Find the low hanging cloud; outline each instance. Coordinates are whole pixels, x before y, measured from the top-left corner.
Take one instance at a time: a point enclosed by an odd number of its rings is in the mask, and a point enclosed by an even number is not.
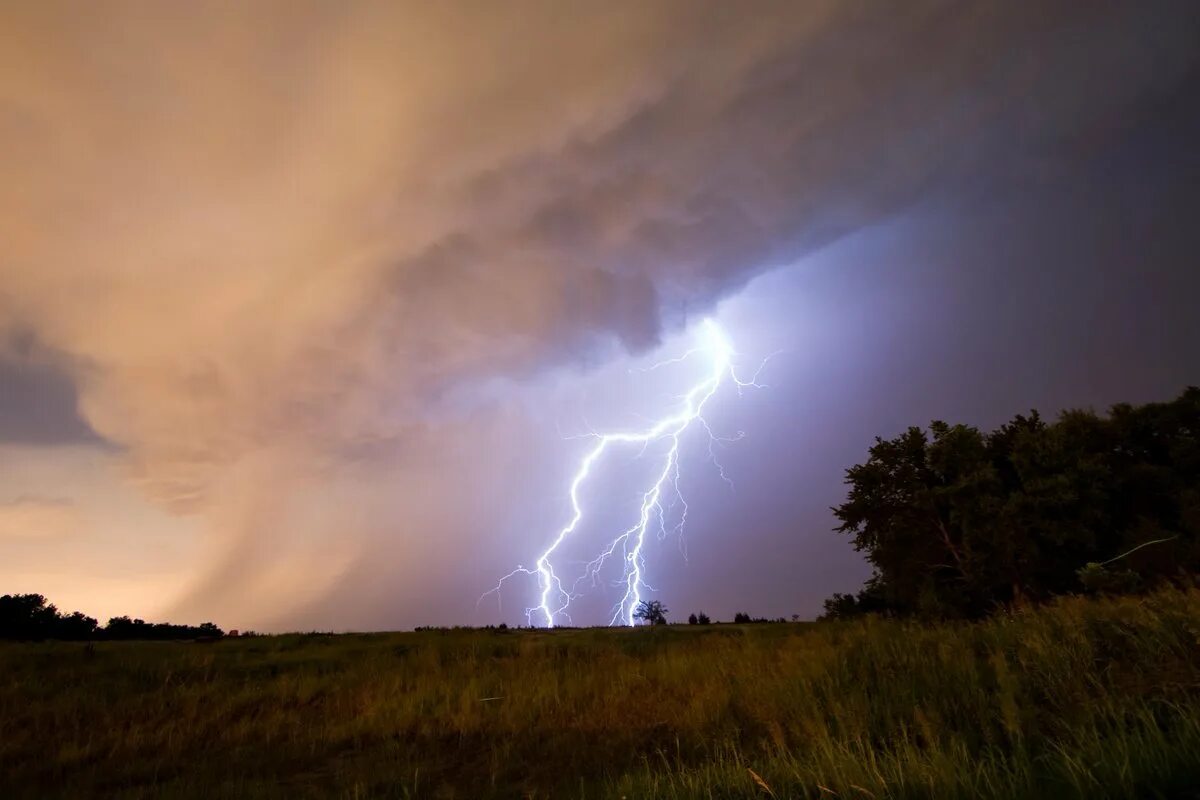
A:
[[[211,578],[199,581],[188,602],[272,609],[303,585],[314,595],[337,584],[374,541],[363,531],[390,530],[410,498],[431,497],[429,448],[492,422],[447,419],[443,401],[457,387],[496,376],[529,377],[551,367],[644,350],[754,277],[902,208],[936,186],[987,173],[1045,169],[1121,127],[1195,73],[1195,4],[1160,3],[1152,8],[923,2],[890,9],[871,4],[494,4],[257,3],[251,6],[111,4],[91,10],[50,2],[5,9],[0,67],[0,242],[0,342],[29,336],[76,385],[81,416],[97,434],[122,449],[128,475],[152,503],[212,522]],[[321,507],[356,509],[328,519]]]

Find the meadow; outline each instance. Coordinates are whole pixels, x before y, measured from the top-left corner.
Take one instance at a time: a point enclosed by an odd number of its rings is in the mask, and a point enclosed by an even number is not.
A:
[[[1200,797],[1200,590],[1172,589],[1137,598],[1071,599],[974,623],[930,625],[870,618],[843,622],[658,627],[632,630],[452,630],[386,634],[290,635],[217,641],[0,644],[0,798],[84,797],[775,798]]]

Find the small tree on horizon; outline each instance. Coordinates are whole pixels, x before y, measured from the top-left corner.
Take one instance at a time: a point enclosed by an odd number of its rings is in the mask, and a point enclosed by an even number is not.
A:
[[[641,601],[635,609],[633,615],[634,620],[641,620],[653,625],[666,624],[667,620],[666,615],[669,611],[659,600],[652,600],[650,601]]]
[[[694,612],[689,615],[688,620],[688,625],[698,625],[698,617]]]

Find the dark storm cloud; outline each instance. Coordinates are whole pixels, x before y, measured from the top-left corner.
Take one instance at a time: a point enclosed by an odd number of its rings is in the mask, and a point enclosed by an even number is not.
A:
[[[32,357],[32,343],[12,342],[6,353],[0,348],[0,444],[43,445],[98,443],[102,441],[78,414],[76,390],[71,375],[66,371]]]
[[[767,49],[740,72],[719,76],[680,69],[680,75],[609,130],[575,138],[552,152],[529,155],[484,174],[464,190],[476,205],[518,210],[508,222],[475,243],[481,261],[516,252],[531,272],[603,270],[649,277],[660,301],[641,305],[647,313],[670,315],[689,305],[702,309],[766,269],[789,261],[899,210],[944,184],[1013,171],[1044,170],[1075,157],[1077,148],[1096,148],[1140,123],[1158,97],[1169,96],[1196,71],[1197,6],[1161,4],[1148,8],[1062,4],[1041,6],[925,4],[894,8],[889,15],[848,4],[837,9],[813,36]],[[655,319],[640,326],[647,331],[664,325]]]

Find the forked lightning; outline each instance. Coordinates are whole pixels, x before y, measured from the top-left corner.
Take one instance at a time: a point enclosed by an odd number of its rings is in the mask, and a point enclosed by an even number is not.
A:
[[[688,508],[679,489],[680,467],[679,458],[681,438],[696,424],[709,438],[709,455],[724,480],[729,481],[715,456],[714,443],[736,440],[717,438],[702,415],[706,405],[726,382],[738,388],[758,387],[757,374],[749,380],[738,379],[733,362],[734,350],[717,323],[708,318],[702,325],[699,344],[681,356],[654,365],[651,369],[703,355],[709,360],[710,368],[705,378],[687,391],[677,412],[659,420],[644,430],[595,434],[595,445],[583,457],[568,489],[573,515],[539,556],[534,569],[518,566],[479,599],[500,592],[506,582],[519,575],[536,576],[539,589],[538,604],[526,609],[527,622],[553,627],[559,617],[570,622],[569,606],[579,595],[580,584],[595,583],[608,560],[619,555],[623,563],[623,573],[616,585],[623,587],[623,595],[613,608],[609,624],[635,624],[634,613],[646,588],[644,549],[646,534],[655,520],[663,536],[668,533],[664,501],[669,495],[683,506],[678,522],[672,530],[682,534]],[[634,523],[610,541],[572,582],[568,590],[552,562],[558,549],[579,527],[585,516],[579,495],[595,465],[613,446],[632,444],[645,449],[660,442],[666,445],[661,468],[653,474],[650,485],[641,494],[640,508]]]

